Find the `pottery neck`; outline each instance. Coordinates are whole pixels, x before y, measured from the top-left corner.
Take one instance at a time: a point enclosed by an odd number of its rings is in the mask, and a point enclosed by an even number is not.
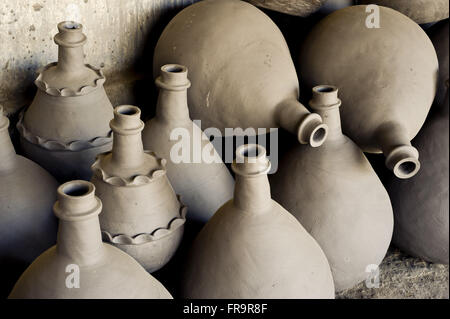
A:
[[[409,178],[415,175],[420,169],[419,154],[416,148],[413,147],[408,137],[407,131],[403,125],[397,122],[392,121],[390,122],[385,122],[379,126],[375,133],[375,138],[385,157],[385,164],[388,169],[392,170],[397,177],[403,179]]]
[[[58,60],[57,67],[61,72],[68,73],[81,73],[85,68],[83,46],[87,40],[85,35],[82,32],[82,25],[78,23],[66,21],[58,24],[59,33],[55,35],[54,40],[58,47]]]
[[[3,113],[3,108],[4,107],[0,106],[0,171],[4,171],[9,170],[15,167],[16,161],[16,153],[10,137],[8,129],[9,125],[9,120]]]
[[[122,105],[114,108],[114,118],[110,121],[110,126],[113,132],[112,162],[117,169],[124,168],[139,168],[145,161],[141,132],[144,128],[144,124],[140,119],[141,112],[139,108],[131,105]]]
[[[328,127],[324,124],[320,115],[308,111],[305,106],[295,99],[288,99],[280,103],[276,108],[276,116],[279,126],[285,129],[295,135],[301,144],[308,144],[313,147],[317,147],[323,144],[326,139]]]
[[[57,191],[58,199],[54,206],[55,215],[60,219],[57,240],[57,248],[58,254],[66,257],[79,266],[93,265],[99,262],[104,256],[104,247],[102,241],[100,226],[98,216],[102,208],[101,201],[94,195],[95,189],[94,185],[86,181],[70,181],[60,186]]]
[[[341,126],[340,109],[341,102],[338,96],[338,90],[336,87],[327,85],[320,85],[322,86],[317,86],[312,89],[313,96],[309,103],[313,111],[320,115],[324,122],[328,127],[328,135],[325,143],[332,142],[336,142],[345,141],[345,138],[342,132]]]
[[[173,64],[169,64],[161,67],[161,71],[160,76],[156,79],[155,83],[160,90],[156,108],[156,116],[157,120],[168,123],[185,123],[186,121],[190,121],[189,112],[187,101],[187,90],[190,86],[190,82],[187,77],[188,70],[185,66]]]
[[[232,165],[232,168],[236,175],[233,203],[239,209],[249,212],[258,212],[270,209],[272,201],[271,197],[270,186],[267,175],[267,173],[270,169],[270,163],[266,156],[266,151],[262,146],[255,144],[250,145],[243,145],[236,150],[236,158]]]

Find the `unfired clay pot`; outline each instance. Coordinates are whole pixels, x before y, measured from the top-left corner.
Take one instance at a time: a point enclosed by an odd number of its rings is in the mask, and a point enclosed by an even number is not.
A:
[[[369,14],[365,10],[366,6],[352,6],[334,12],[326,17],[314,27],[304,43],[300,61],[300,67],[306,83],[311,88],[321,83],[335,85],[340,88],[340,94],[343,104],[341,111],[343,131],[365,151],[373,153],[383,152],[386,158],[386,165],[398,178],[409,178],[415,175],[420,167],[418,150],[411,145],[410,141],[420,130],[435,96],[438,71],[438,63],[435,51],[431,42],[423,30],[409,18],[390,8],[380,7],[380,28],[366,28],[366,21]]]
[[[419,24],[434,22],[445,19],[449,17],[449,0],[359,0],[359,4],[374,4],[382,6],[389,7],[398,11],[402,13],[410,18]]]
[[[145,124],[140,120],[140,109],[130,105],[123,105],[115,108],[114,117],[110,124],[113,134],[113,146],[112,151],[98,155],[96,160],[92,167],[93,173],[92,183],[96,186],[97,194],[104,206],[104,213],[99,216],[104,241],[112,244],[126,252],[136,259],[147,271],[152,272],[157,270],[166,264],[174,254],[182,238],[185,220],[186,208],[178,199],[171,186],[166,176],[165,164],[166,160],[157,157],[155,153],[143,150],[141,134]]]
[[[167,175],[177,194],[180,194],[189,211],[188,218],[201,222],[206,222],[214,213],[217,209],[232,197],[233,193],[234,180],[210,141],[198,126],[190,119],[187,101],[187,90],[190,86],[190,82],[187,77],[188,70],[185,66],[169,64],[161,67],[161,75],[155,81],[160,90],[159,96],[156,108],[156,116],[147,122],[143,134],[144,148],[155,152],[167,160]],[[188,155],[185,159],[175,157],[180,154]]]
[[[348,138],[342,134],[340,122],[339,109],[341,102],[337,96],[338,88],[323,85],[315,87],[310,105],[313,110],[320,114],[329,128],[329,134],[326,142],[319,148],[311,148],[296,144],[280,159],[278,171],[270,177],[274,199],[295,216],[305,228],[317,241],[325,253],[331,266],[336,290],[340,291],[351,287],[368,278],[367,266],[380,264],[386,253],[391,240],[393,228],[393,213],[389,197],[384,187],[361,150]]]
[[[132,258],[121,250],[102,242],[98,215],[102,209],[102,203],[94,194],[95,186],[88,182],[79,180],[65,183],[58,188],[58,200],[54,206],[55,215],[60,219],[59,226],[57,244],[40,255],[21,276],[8,298],[21,299],[66,299],[135,298],[156,299],[163,298],[168,299],[172,297],[165,288]]]
[[[91,175],[90,167],[95,159],[96,154],[110,150],[112,140],[108,122],[113,116],[113,109],[103,87],[105,78],[101,70],[83,62],[84,56],[82,47],[88,38],[82,33],[82,25],[74,22],[65,21],[58,24],[59,33],[55,35],[54,40],[59,47],[58,52],[58,62],[49,64],[40,71],[35,83],[38,88],[35,98],[18,123],[17,127],[21,135],[21,142],[24,153],[49,171],[60,181],[66,181],[70,179],[89,179]]]
[[[55,199],[55,192],[58,185],[56,181],[49,173],[33,162],[16,154],[8,133],[9,119],[3,115],[3,108],[0,104],[0,283],[0,296],[5,298],[22,271],[41,253],[55,243],[57,224],[51,209]]]
[[[253,5],[237,0],[205,0],[189,6],[176,15],[166,27],[157,44],[154,57],[154,76],[158,72],[161,66],[167,63],[178,63],[188,67],[192,84],[188,97],[191,119],[202,119],[202,127],[215,127],[225,134],[225,128],[253,128],[255,132],[259,128],[271,128],[282,127],[296,135],[301,143],[319,147],[326,138],[326,128],[319,115],[310,113],[298,100],[299,86],[296,71],[283,35],[270,18]],[[233,132],[237,135],[243,132]]]
[[[221,207],[200,232],[194,242],[187,262],[182,289],[183,296],[189,298],[224,298],[229,299],[252,298],[334,298],[334,286],[329,264],[323,252],[314,239],[310,236],[296,219],[271,198],[267,173],[270,169],[270,163],[262,146],[253,144],[240,146],[236,152],[236,158],[232,166],[236,176],[234,198]]]
[[[400,248],[411,255],[419,257],[431,262],[449,264],[449,101],[447,92],[447,98],[445,103],[433,107],[422,129],[413,141],[421,153],[422,163],[422,169],[417,175],[406,183],[398,180],[388,180],[387,186],[393,205],[395,216],[395,224],[393,242]]]
[[[319,9],[327,0],[246,0],[256,6],[288,14],[298,16],[305,17],[313,13]]]
[[[434,26],[431,32],[431,39],[436,51],[438,57],[439,65],[439,76],[438,87],[435,99],[435,105],[442,106],[445,101],[446,93],[447,93],[446,80],[449,79],[449,21],[447,20]]]

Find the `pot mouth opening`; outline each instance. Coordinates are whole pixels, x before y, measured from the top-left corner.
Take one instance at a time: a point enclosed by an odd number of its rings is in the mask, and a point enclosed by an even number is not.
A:
[[[242,156],[247,158],[251,158],[255,157],[256,158],[260,156],[261,154],[265,153],[264,150],[262,150],[260,145],[253,144],[249,145],[244,145],[246,146],[240,149],[240,153]]]
[[[119,106],[116,108],[116,112],[119,114],[124,115],[129,115],[127,116],[134,115],[135,115],[139,113],[139,109],[137,107],[130,105],[122,105],[124,106]]]
[[[87,195],[94,191],[94,188],[92,184],[88,182],[84,181],[71,181],[60,186],[60,192],[66,196],[74,198],[86,196]]]
[[[328,85],[321,85],[314,87],[313,90],[314,91],[318,93],[330,93],[335,91],[338,89],[334,86]]]
[[[74,30],[79,29],[81,28],[81,24],[77,22],[71,21],[64,21],[62,24],[63,28],[67,30]]]
[[[186,72],[187,68],[184,66],[177,64],[168,64],[161,67],[162,71],[170,73],[181,73]]]
[[[396,165],[395,170],[395,174],[400,178],[408,178],[414,176],[418,170],[419,169],[417,161],[405,159],[407,160],[402,161]]]
[[[310,144],[313,146],[318,146],[322,145],[326,138],[328,134],[327,135],[327,131],[324,126],[319,126],[312,134],[311,140]]]

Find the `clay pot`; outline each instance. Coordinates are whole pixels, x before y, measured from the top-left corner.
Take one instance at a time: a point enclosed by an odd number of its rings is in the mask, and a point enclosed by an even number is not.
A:
[[[295,218],[271,198],[267,173],[270,169],[270,163],[266,157],[266,151],[262,146],[254,144],[240,146],[236,152],[236,158],[232,165],[236,178],[234,198],[221,207],[200,232],[193,244],[187,261],[182,290],[183,296],[189,298],[261,299],[268,298],[334,298],[334,287],[331,272],[326,258],[320,247]]]
[[[396,180],[388,180],[386,184],[394,209],[395,224],[393,241],[399,248],[412,255],[432,262],[449,264],[449,258],[449,133],[449,105],[448,92],[446,102],[442,105],[433,107],[422,129],[413,141],[420,152],[423,164],[420,172],[407,183]]]
[[[55,191],[58,185],[56,181],[49,173],[33,162],[16,154],[8,132],[9,120],[3,113],[3,108],[0,104],[0,271],[0,280],[2,284],[0,288],[0,295],[5,298],[22,271],[41,253],[55,243],[57,225],[51,209],[55,199]]]
[[[167,290],[154,278],[145,271],[135,260],[119,249],[107,244],[102,243],[98,215],[102,208],[102,203],[94,194],[95,186],[88,182],[79,180],[65,183],[58,188],[58,200],[54,206],[55,215],[60,219],[59,226],[57,244],[46,251],[34,261],[22,275],[14,287],[8,298],[29,299],[67,299],[132,298],[172,298]]]
[[[341,111],[343,131],[366,152],[375,153],[383,152],[386,158],[385,164],[398,178],[409,178],[415,175],[420,167],[418,150],[411,145],[410,141],[418,132],[423,124],[436,92],[438,65],[436,54],[431,42],[423,30],[412,20],[392,9],[380,7],[380,28],[367,28],[365,22],[369,14],[365,10],[366,6],[352,6],[337,11],[327,16],[314,27],[304,43],[300,60],[300,65],[305,82],[310,88],[320,83],[335,85],[340,88],[340,94],[343,104]]]
[[[184,9],[174,17],[164,30],[156,46],[154,58],[154,76],[158,72],[161,66],[167,63],[178,63],[188,67],[192,84],[188,97],[191,118],[202,120],[202,126],[218,128],[225,135],[225,128],[251,128],[255,132],[246,132],[250,135],[256,135],[258,128],[265,129],[282,127],[296,135],[301,143],[319,147],[326,138],[326,127],[319,116],[311,113],[298,101],[299,87],[296,71],[287,45],[281,32],[268,16],[254,6],[245,2],[236,0],[206,0],[194,4]],[[234,135],[246,134],[235,130]]]
[[[309,233],[314,237],[325,253],[330,264],[333,275],[336,291],[347,289],[368,278],[367,265],[380,265],[386,253],[391,240],[393,228],[393,213],[389,197],[384,187],[361,150],[349,138],[342,134],[340,122],[339,109],[341,103],[337,95],[337,88],[330,86],[318,86],[313,89],[313,97],[310,103],[311,108],[322,116],[329,129],[327,141],[319,148],[311,148],[296,144],[280,159],[278,171],[270,177],[273,193],[273,198],[296,217]]]
[[[113,116],[113,109],[103,87],[105,78],[101,70],[83,62],[83,46],[88,38],[82,33],[82,25],[74,22],[65,21],[58,24],[59,33],[55,35],[54,40],[59,47],[58,52],[58,62],[49,64],[40,71],[35,83],[38,88],[35,98],[17,125],[21,138],[21,143],[25,155],[40,164],[61,181],[78,178],[83,179],[89,179],[91,175],[90,167],[94,161],[97,154],[111,149],[112,138],[108,123]]]
[[[201,222],[206,222],[218,208],[231,198],[233,193],[234,180],[206,135],[202,131],[190,118],[187,102],[187,90],[190,86],[190,82],[187,77],[188,70],[185,66],[169,64],[161,67],[161,75],[155,81],[160,90],[159,96],[156,108],[156,116],[147,122],[143,134],[143,140],[144,148],[154,151],[167,160],[167,175],[176,193],[181,195],[189,210],[189,218]],[[183,158],[178,158],[178,154],[187,155]]]
[[[433,29],[431,33],[431,39],[436,51],[439,63],[439,74],[438,87],[435,99],[435,105],[441,106],[445,103],[445,99],[447,88],[445,84],[447,79],[449,79],[449,20],[443,22],[436,25]]]
[[[91,181],[96,186],[97,194],[104,206],[104,213],[99,217],[104,241],[112,244],[126,252],[137,260],[147,271],[152,272],[158,270],[168,262],[175,252],[182,238],[185,220],[186,208],[178,199],[166,177],[165,160],[158,157],[152,152],[143,150],[141,134],[145,124],[140,120],[140,109],[130,105],[123,105],[115,108],[114,117],[110,124],[113,134],[113,146],[112,151],[98,155],[96,160],[92,167],[94,173]]]
[[[410,18],[419,24],[434,22],[445,19],[449,17],[449,0],[359,0],[359,4],[374,4],[391,8],[396,10],[402,13]]]
[[[256,6],[296,16],[306,17],[320,9],[321,7],[327,0],[246,0]]]

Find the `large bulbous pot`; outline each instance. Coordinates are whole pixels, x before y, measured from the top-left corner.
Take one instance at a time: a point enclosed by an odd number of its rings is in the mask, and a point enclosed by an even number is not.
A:
[[[312,114],[298,101],[299,93],[299,85],[295,68],[286,42],[281,32],[269,17],[256,7],[246,2],[235,0],[206,0],[194,4],[184,9],[173,18],[164,30],[156,45],[153,63],[154,77],[158,74],[161,66],[168,63],[175,63],[183,65],[189,69],[192,86],[188,93],[188,102],[191,118],[201,120],[203,127],[220,129],[222,134],[227,134],[224,129],[229,128],[233,129],[232,135],[243,135],[242,129],[253,129],[253,134],[247,130],[245,134],[256,135],[257,129],[284,128],[296,136],[301,143],[320,146],[326,138],[327,129],[318,114]],[[241,127],[241,131],[233,130]]]
[[[143,140],[144,148],[151,150],[166,159],[167,175],[176,193],[180,194],[189,211],[188,218],[201,224],[207,222],[212,215],[226,202],[233,197],[234,180],[213,145],[203,131],[190,119],[187,101],[187,90],[191,84],[187,76],[188,71],[185,66],[173,64],[161,66],[160,75],[155,81],[160,90],[156,110],[156,116],[147,122],[143,132]]]
[[[319,148],[311,148],[295,143],[280,161],[278,171],[270,177],[274,199],[295,216],[322,248],[330,264],[333,275],[336,291],[340,291],[350,288],[367,279],[371,268],[380,265],[389,247],[393,230],[393,214],[390,200],[387,192],[363,153],[341,130],[339,111],[341,103],[337,95],[338,89],[332,86],[325,85],[313,88],[313,97],[310,103],[311,108],[322,116],[329,129],[327,141]]]
[[[92,166],[93,174],[91,181],[96,187],[96,193],[103,203],[104,213],[99,216],[104,241],[116,246],[135,258],[148,272],[153,272],[159,269],[167,263],[176,251],[182,239],[187,208],[179,201],[166,176],[165,159],[157,157],[155,153],[150,151],[144,151],[141,136],[144,124],[140,119],[140,108],[129,105],[124,105],[114,108],[114,118],[110,124],[113,134],[113,144],[112,151],[98,155],[96,161]]]
[[[272,10],[291,15],[305,17],[315,12],[321,8],[323,4],[327,2],[327,0],[246,0],[250,3],[256,6]]]
[[[221,207],[199,233],[193,244],[187,260],[182,285],[182,295],[187,298],[263,299],[294,298],[334,298],[334,286],[329,264],[323,252],[317,243],[293,216],[271,198],[267,173],[270,169],[270,163],[262,146],[251,144],[238,147],[232,167],[236,175],[236,181],[234,198]]]
[[[9,120],[3,113],[3,108],[0,104],[0,271],[0,280],[2,284],[0,290],[0,297],[6,297],[15,282],[23,271],[36,257],[55,243],[56,237],[57,224],[52,212],[52,206],[56,198],[55,193],[58,185],[55,179],[47,172],[35,163],[23,157],[16,154],[8,132]]]
[[[391,8],[379,7],[380,24],[378,29],[376,22],[376,12],[366,12],[366,6],[361,5],[344,8],[328,15],[315,26],[304,42],[300,59],[300,66],[306,85],[311,88],[319,84],[329,84],[339,87],[342,104],[341,112],[343,131],[364,151],[372,153],[384,152],[386,165],[398,178],[410,178],[420,170],[419,152],[409,143],[422,126],[435,96],[438,72],[438,64],[436,53],[430,40],[423,30],[409,18]]]
[[[396,10],[402,13],[410,18],[419,24],[430,23],[445,19],[449,17],[449,0],[358,0],[358,4],[374,4],[391,8]]]
[[[25,155],[35,161],[46,169],[61,182],[73,179],[89,179],[91,175],[90,167],[98,153],[110,151],[112,142],[111,133],[108,123],[113,116],[112,106],[103,87],[105,78],[101,70],[84,63],[83,45],[88,40],[82,31],[82,24],[66,21],[58,24],[59,33],[55,35],[54,40],[59,47],[58,52],[58,62],[52,63],[41,69],[35,83],[38,89],[33,101],[26,111],[22,114],[17,126],[21,136],[21,145]]]
[[[131,257],[117,248],[102,242],[98,215],[102,209],[102,203],[95,195],[95,186],[89,182],[79,180],[65,183],[58,188],[57,194],[58,200],[54,206],[55,215],[59,218],[59,224],[57,244],[46,251],[35,260],[22,275],[8,297],[12,299],[110,299],[114,298],[133,299],[170,299],[171,295],[166,289]]]

